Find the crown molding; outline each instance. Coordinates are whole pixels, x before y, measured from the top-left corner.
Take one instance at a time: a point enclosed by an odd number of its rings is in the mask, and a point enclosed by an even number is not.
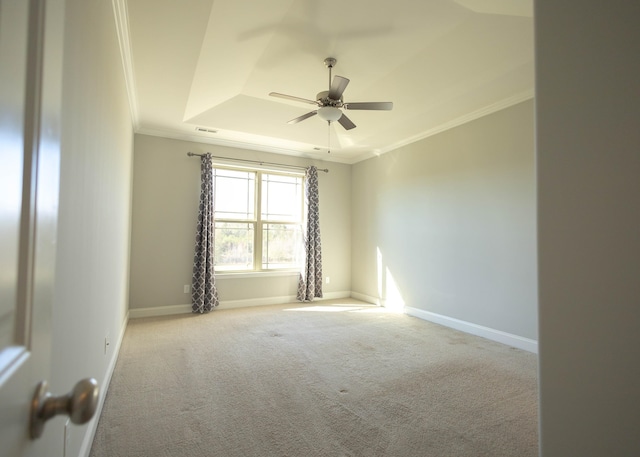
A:
[[[255,151],[294,156],[299,158],[303,158],[328,162],[333,162],[352,165],[352,160],[323,152],[311,153],[298,150],[254,143],[244,142],[219,138],[206,137],[198,135],[175,131],[160,129],[139,128],[134,131],[137,134],[152,136],[170,139],[194,142]]]
[[[116,29],[120,50],[123,67],[126,89],[128,96],[130,110],[134,131],[137,130],[140,124],[139,119],[139,112],[137,102],[137,94],[135,82],[135,72],[134,72],[130,38],[128,11],[127,4],[127,0],[112,0]]]
[[[528,100],[534,98],[535,94],[533,88],[491,104],[427,130],[419,134],[407,138],[400,142],[395,143],[383,149],[373,152],[368,152],[356,158],[351,163],[357,163],[378,156],[424,139],[445,131],[462,125]]]

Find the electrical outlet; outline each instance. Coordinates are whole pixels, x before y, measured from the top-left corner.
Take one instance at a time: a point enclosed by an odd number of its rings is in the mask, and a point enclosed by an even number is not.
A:
[[[186,284],[188,285],[184,285],[183,290],[184,293],[186,294],[190,293],[190,285]]]
[[[328,276],[327,275],[325,280],[326,284],[330,284],[330,277]]]
[[[63,456],[64,457],[70,456],[71,427],[70,423],[70,419],[68,418],[65,423],[64,430]]]

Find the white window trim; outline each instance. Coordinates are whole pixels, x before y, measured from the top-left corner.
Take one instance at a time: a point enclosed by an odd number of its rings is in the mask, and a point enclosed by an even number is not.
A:
[[[220,221],[246,222],[254,224],[254,250],[253,255],[254,264],[252,270],[225,270],[215,271],[216,278],[228,279],[233,278],[243,278],[273,276],[283,276],[296,275],[300,274],[300,268],[272,269],[262,269],[262,225],[270,223],[289,223],[291,222],[269,221],[262,221],[261,217],[262,191],[262,181],[261,176],[264,174],[279,174],[287,176],[293,176],[302,178],[302,185],[301,212],[302,218],[299,224],[304,225],[304,215],[306,175],[303,171],[297,171],[286,168],[279,169],[273,166],[267,167],[259,166],[240,166],[219,162],[214,162],[211,166],[215,169],[225,169],[237,171],[254,172],[256,175],[254,190],[254,211],[255,220],[251,221],[244,221],[221,218]]]
[[[248,271],[232,271],[217,272],[215,273],[216,279],[238,279],[262,277],[273,277],[296,276],[300,276],[300,270],[286,269],[278,270],[272,269],[274,270],[262,270],[256,271],[252,270]]]

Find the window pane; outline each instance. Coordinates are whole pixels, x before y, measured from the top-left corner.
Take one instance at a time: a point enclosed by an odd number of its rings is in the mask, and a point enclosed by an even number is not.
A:
[[[238,219],[253,220],[255,216],[254,214],[255,184],[255,173],[240,171],[220,169],[213,169],[214,178],[215,212],[215,218],[230,219]]]
[[[253,255],[254,227],[254,223],[235,223],[215,222],[215,271],[236,270],[253,270]]]
[[[290,268],[296,268],[300,265],[302,256],[302,243],[301,228],[299,224],[265,224],[263,227],[263,251],[262,268],[267,269]]]
[[[261,211],[263,220],[299,222],[301,220],[302,202],[302,177],[267,174],[262,174],[262,209]]]

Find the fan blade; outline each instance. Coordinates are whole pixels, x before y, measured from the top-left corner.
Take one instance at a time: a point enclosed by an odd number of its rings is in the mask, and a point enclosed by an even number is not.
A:
[[[274,92],[272,92],[268,95],[275,97],[281,98],[289,100],[301,102],[316,105],[318,105],[318,102],[307,99],[302,98],[288,95]]]
[[[345,114],[341,114],[343,115],[337,121],[347,130],[349,130],[355,128],[356,126]]]
[[[295,124],[300,122],[317,114],[317,110],[315,110],[290,120],[286,123],[291,124]]]
[[[343,108],[353,110],[390,110],[394,107],[392,102],[357,102],[355,103],[347,103],[343,104]]]
[[[333,100],[340,100],[345,89],[350,81],[349,79],[336,75],[333,79],[329,92],[328,97]]]

